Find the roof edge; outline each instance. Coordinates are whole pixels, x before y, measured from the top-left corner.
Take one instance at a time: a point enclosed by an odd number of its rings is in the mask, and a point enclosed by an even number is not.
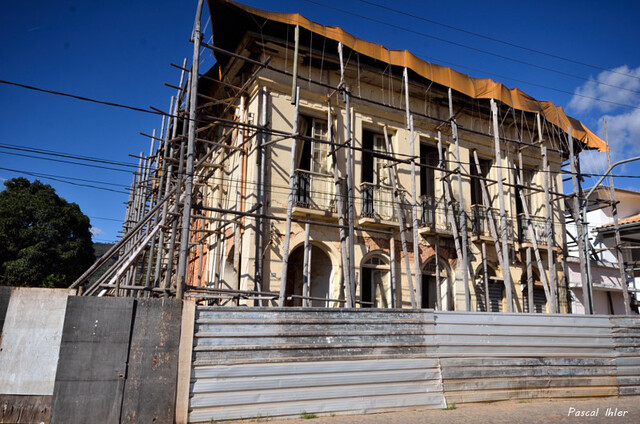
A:
[[[562,108],[549,101],[539,101],[516,88],[509,89],[503,84],[487,78],[473,78],[454,69],[422,60],[407,50],[391,50],[379,44],[359,39],[339,27],[325,26],[311,21],[300,14],[266,11],[229,0],[209,0],[209,7],[213,3],[220,3],[232,6],[248,14],[285,24],[298,25],[311,32],[338,42],[359,53],[393,66],[406,67],[422,77],[476,99],[495,99],[515,109],[540,114],[548,121],[560,128],[566,133],[571,132],[573,138],[583,143],[589,148],[603,152],[609,150],[607,143],[600,138],[577,119],[567,116]]]

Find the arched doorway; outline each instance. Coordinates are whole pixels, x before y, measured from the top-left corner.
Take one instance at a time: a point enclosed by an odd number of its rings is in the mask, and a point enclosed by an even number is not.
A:
[[[504,282],[496,277],[496,273],[494,268],[490,266],[487,266],[486,277],[483,266],[482,265],[476,270],[474,287],[476,306],[476,311],[483,312],[503,312],[504,297],[505,293]],[[487,288],[488,290],[488,297],[487,294]]]
[[[360,299],[362,308],[387,308],[391,306],[390,273],[390,268],[388,260],[380,254],[374,254],[364,258],[361,265]]]
[[[535,313],[547,313],[547,300],[543,285],[539,273],[537,269],[532,269],[533,295],[533,311],[530,310],[529,299],[529,290],[528,281],[529,281],[527,273],[523,273],[521,281],[522,287],[523,312],[528,313],[530,312]]]
[[[440,293],[440,301],[441,309],[446,310],[454,310],[452,295],[450,297],[451,287],[447,263],[441,259],[439,262],[439,278],[437,278],[437,271],[435,256],[426,261],[422,268],[421,285],[421,295],[420,304],[421,308],[428,308],[437,309],[438,303],[438,290]]]
[[[307,302],[311,307],[328,307],[329,302],[321,299],[326,299],[330,298],[330,284],[332,272],[332,265],[330,257],[326,254],[322,248],[312,244],[310,250],[311,255],[310,276],[308,297],[318,298]],[[287,275],[287,280],[285,294],[285,306],[303,306],[304,270],[304,246],[300,245],[293,250],[289,256]]]

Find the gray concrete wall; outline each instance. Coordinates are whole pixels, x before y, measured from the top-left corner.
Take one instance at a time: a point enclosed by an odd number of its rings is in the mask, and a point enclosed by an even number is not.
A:
[[[67,301],[67,297],[76,290],[58,289],[13,288],[5,317],[0,348],[0,384],[3,394],[22,395],[53,395],[54,384]]]

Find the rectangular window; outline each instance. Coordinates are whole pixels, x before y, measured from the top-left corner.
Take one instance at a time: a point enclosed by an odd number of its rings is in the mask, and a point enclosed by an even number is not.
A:
[[[522,184],[516,188],[516,212],[518,215],[524,213],[524,209],[521,198],[521,191],[525,199],[527,208],[530,214],[533,214],[531,196],[532,191],[530,189],[533,183],[535,171],[532,169],[528,169],[524,168],[522,172]],[[518,168],[515,168],[515,172],[519,172]]]
[[[329,167],[328,163],[329,159],[329,144],[316,141],[313,141],[311,148],[311,171],[320,174],[329,174]],[[312,130],[311,137],[315,139],[328,140],[328,126],[327,121],[314,118],[312,118]]]
[[[483,205],[482,187],[482,183],[480,178],[488,178],[492,163],[490,160],[483,159],[479,159],[480,169],[480,174],[478,170],[474,160],[470,166],[471,184],[471,205]]]
[[[438,164],[439,157],[437,148],[421,143],[420,146],[420,164],[422,165],[420,168],[420,193],[422,196],[435,197],[436,177],[435,179],[436,172],[435,168]]]
[[[363,130],[363,134],[362,143],[365,150],[362,154],[362,181],[379,186],[390,186],[389,175],[389,171],[386,166],[388,161],[386,157],[382,157],[375,153],[379,152],[386,156],[386,145],[383,134],[375,133],[367,130]]]

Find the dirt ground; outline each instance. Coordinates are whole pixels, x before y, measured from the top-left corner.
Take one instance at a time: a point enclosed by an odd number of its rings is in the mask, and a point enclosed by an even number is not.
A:
[[[234,424],[264,422],[271,424],[318,424],[322,423],[333,424],[441,424],[474,423],[480,424],[499,423],[509,424],[550,423],[593,423],[640,424],[640,396],[626,396],[573,400],[547,400],[507,401],[456,405],[455,409],[443,410],[411,410],[365,415],[343,415],[285,419],[260,418],[251,420],[233,421]],[[597,416],[581,416],[588,414],[597,414]],[[607,412],[615,414],[607,416]],[[620,416],[615,416],[616,410]]]

